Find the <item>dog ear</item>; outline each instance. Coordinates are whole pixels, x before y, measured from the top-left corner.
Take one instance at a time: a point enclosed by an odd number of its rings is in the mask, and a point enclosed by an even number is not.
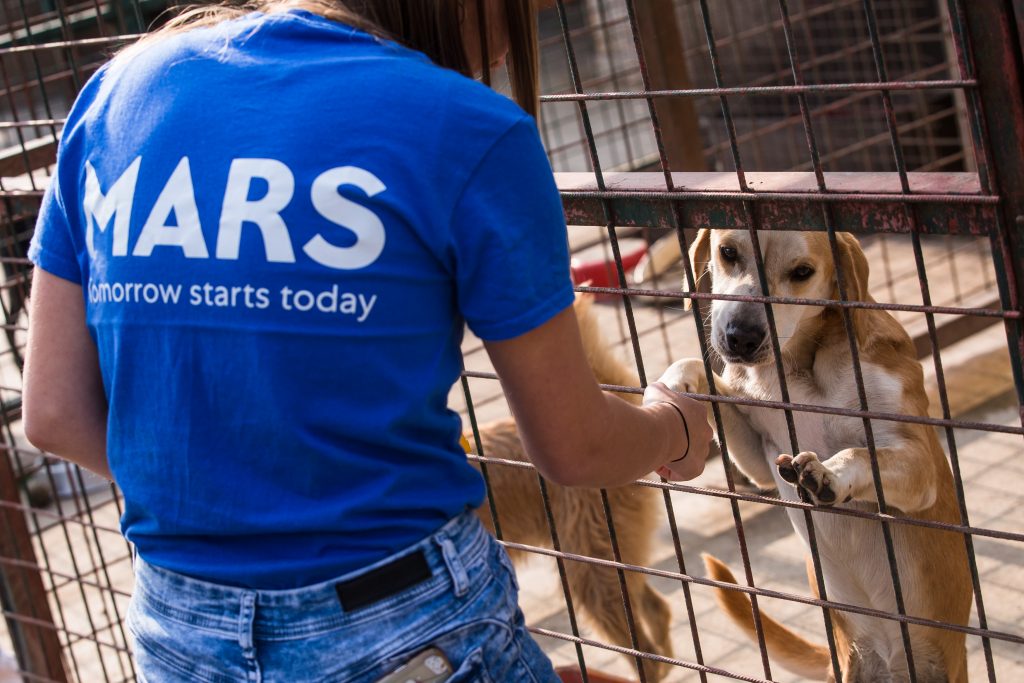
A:
[[[855,308],[850,311],[858,342],[863,349],[876,344],[884,344],[899,351],[901,355],[910,358],[916,354],[916,350],[905,329],[886,311]],[[868,291],[869,273],[869,265],[858,240],[849,233],[837,233],[840,266],[843,270],[846,298],[850,301],[873,301]],[[838,300],[838,284],[833,286],[833,298]]]
[[[850,233],[836,233],[839,261],[836,265],[837,269],[842,271],[846,299],[852,301],[864,301],[868,299],[869,265],[858,240]],[[832,299],[839,300],[838,278],[833,288]]]
[[[711,243],[711,233],[710,229],[705,228],[698,231],[697,235],[689,249],[689,256],[693,271],[697,292],[709,293],[711,289],[710,257]],[[693,300],[688,298],[684,301],[684,306],[687,311],[692,308]]]

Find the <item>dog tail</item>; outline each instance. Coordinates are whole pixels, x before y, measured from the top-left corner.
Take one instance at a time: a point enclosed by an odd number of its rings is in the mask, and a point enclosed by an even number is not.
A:
[[[596,313],[592,309],[594,296],[586,293],[577,295],[574,308],[580,330],[587,361],[597,381],[602,384],[619,386],[638,387],[640,382],[637,373],[628,367],[614,352],[601,332]],[[642,398],[639,394],[617,393],[622,399],[638,405]]]
[[[761,611],[760,616],[765,641],[770,657],[793,674],[816,680],[826,680],[830,666],[830,656],[827,648],[807,641]],[[749,598],[742,592],[715,588],[715,594],[720,607],[753,641],[757,638]],[[709,554],[701,554],[709,577],[720,582],[739,584],[735,577],[725,564]]]

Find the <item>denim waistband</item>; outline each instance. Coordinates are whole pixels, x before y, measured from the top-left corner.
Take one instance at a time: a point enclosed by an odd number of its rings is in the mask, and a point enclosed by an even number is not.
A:
[[[211,583],[154,566],[137,556],[135,566],[135,593],[146,609],[158,611],[162,616],[196,628],[220,632],[228,636],[237,635],[240,623],[247,623],[254,638],[266,634],[276,637],[303,637],[315,631],[339,626],[361,614],[373,612],[374,605],[345,615],[335,587],[337,583],[355,578],[410,553],[422,550],[433,575],[419,587],[412,587],[408,591],[454,587],[457,594],[466,579],[467,568],[483,561],[490,539],[474,513],[466,512],[452,519],[439,530],[421,541],[374,564],[331,580],[298,589],[278,590],[255,590]]]

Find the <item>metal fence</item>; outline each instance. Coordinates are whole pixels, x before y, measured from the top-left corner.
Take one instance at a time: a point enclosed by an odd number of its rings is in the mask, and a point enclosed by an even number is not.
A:
[[[972,679],[1015,681],[1024,669],[1024,606],[985,601],[997,587],[1024,577],[1024,532],[997,524],[993,495],[963,475],[963,453],[997,435],[1019,450],[1024,429],[1024,154],[1023,4],[1018,0],[560,0],[542,14],[542,132],[555,170],[578,263],[608,263],[607,275],[577,288],[601,297],[601,320],[613,343],[627,351],[639,383],[606,387],[633,397],[670,362],[685,355],[702,358],[709,389],[694,395],[711,403],[721,443],[723,487],[644,480],[621,491],[571,493],[546,483],[525,464],[489,454],[487,437],[505,411],[498,386],[477,342],[467,341],[465,378],[451,400],[463,410],[479,463],[493,483],[486,508],[497,536],[518,555],[549,557],[566,621],[530,623],[541,644],[553,651],[565,644],[582,680],[596,680],[602,652],[625,656],[639,680],[787,680],[766,640],[763,604],[804,606],[802,629],[828,644],[830,673],[840,680],[850,657],[836,626],[862,616],[893,629],[906,658],[907,680],[929,682],[928,654],[911,645],[922,626],[967,635]],[[118,532],[119,492],[28,447],[20,432],[20,381],[30,272],[24,255],[65,114],[77,90],[110,51],[149,25],[163,5],[145,0],[71,3],[4,0],[0,29],[0,74],[5,98],[0,133],[0,256],[4,277],[0,295],[7,343],[0,358],[0,396],[7,457],[0,459],[0,599],[7,628],[0,630],[0,649],[15,653],[24,681],[120,681],[136,679],[123,619],[131,588],[130,551]],[[779,305],[824,306],[841,316],[850,354],[854,404],[801,403],[790,396],[779,331],[768,325],[778,395],[757,397],[720,394],[705,319],[714,300],[757,304],[770,322]],[[854,418],[872,464],[877,509],[817,506],[750,487],[733,466],[722,415],[736,406],[769,409],[784,419],[787,452],[800,452],[806,415]],[[756,291],[735,296],[702,289],[687,254],[699,229],[734,230],[756,246],[776,231],[821,233],[836,264],[841,233],[855,233],[871,259],[873,303],[853,298],[850,272],[840,272],[837,300],[786,299],[769,289],[765,265],[755,247]],[[884,504],[888,484],[878,477],[886,457],[875,436],[895,425],[935,429],[949,458],[957,501],[957,521],[941,522],[909,516]],[[969,623],[944,623],[906,611],[907,573],[894,540],[909,528],[955,533],[967,556],[973,604]],[[855,319],[864,310],[889,311],[909,333],[937,392],[932,414],[902,413],[871,408],[873,374],[863,371]],[[862,519],[880,530],[894,611],[832,599],[815,532],[837,520]],[[1008,362],[1010,420],[959,411],[950,386],[956,371],[978,372],[969,355],[962,368],[944,367],[944,348],[994,331]],[[759,566],[756,515],[779,508],[791,510],[808,531],[812,593],[779,589]],[[678,523],[679,512],[719,501],[727,507],[733,555],[720,558],[743,572],[739,586],[705,576]],[[755,638],[748,648],[756,668],[710,655],[706,614],[694,606],[716,589],[750,596]],[[622,498],[653,494],[661,501],[658,521],[669,560],[653,566],[631,558],[632,533],[654,534],[624,517]],[[517,511],[502,503],[502,471],[528,475],[546,538],[515,538]],[[601,513],[595,539],[584,548],[558,511],[568,500]],[[578,609],[595,618],[594,597],[581,592],[583,568],[594,568],[610,610],[591,631],[576,618]],[[648,619],[671,584],[670,610],[681,621],[665,646]],[[1012,574],[990,578],[976,547],[996,542]],[[1024,480],[1018,459],[986,462],[984,449],[977,466]],[[640,277],[630,267],[640,253],[664,255]]]
[[[783,25],[772,3],[723,1],[708,4],[717,44],[716,64],[712,64],[707,48],[700,6],[695,0],[675,0],[671,2],[637,3],[638,11],[664,14],[675,9],[676,23],[650,33],[648,80],[656,87],[703,89],[715,87],[715,65],[731,88],[777,86],[792,83]],[[877,79],[871,41],[860,0],[834,0],[794,5],[790,18],[794,40],[800,43],[799,65],[810,83],[866,82]],[[896,171],[882,105],[875,92],[861,90],[806,93],[823,164],[833,171]],[[956,90],[910,89],[894,94],[894,113],[908,171],[961,170],[973,163],[964,108]],[[567,5],[567,26],[579,59],[579,76],[583,90],[591,92],[643,91],[644,87],[625,2],[591,2]],[[878,43],[886,50],[886,66],[891,80],[918,81],[952,78],[953,47],[941,3],[925,0],[876,2]],[[741,155],[760,171],[811,170],[798,103],[784,92],[766,90],[752,97],[731,98],[731,114]],[[731,144],[717,99],[696,96],[684,104],[690,111],[680,114],[684,103],[663,103],[674,115],[661,130],[672,139],[667,154],[672,171],[723,170],[732,168]],[[658,166],[659,156],[645,100],[621,99],[608,102],[593,101],[590,106],[595,139],[606,170],[637,170]],[[590,167],[586,138],[573,103],[551,103],[545,112],[545,139],[556,170],[572,171]],[[564,59],[562,34],[554,24],[544,33],[543,49],[546,60]],[[570,74],[564,67],[547,73],[547,92],[572,92]]]

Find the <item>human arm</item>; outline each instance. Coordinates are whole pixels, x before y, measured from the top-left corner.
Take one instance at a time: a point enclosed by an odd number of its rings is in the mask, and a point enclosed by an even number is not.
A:
[[[588,364],[577,321],[570,308],[574,298],[570,276],[568,247],[562,202],[536,129],[531,121],[524,118],[495,143],[473,172],[452,215],[450,246],[460,311],[471,329],[483,342],[499,375],[528,456],[548,479],[569,486],[612,486],[625,484],[685,455],[686,430],[676,409],[660,401],[672,401],[690,417],[688,426],[693,445],[685,459],[672,465],[676,478],[691,478],[701,472],[710,437],[705,406],[658,387],[649,388],[644,400],[655,399],[650,405],[639,408],[601,391]]]
[[[80,286],[37,267],[33,275],[27,355],[24,372],[22,411],[26,438],[36,447],[77,464],[108,479],[112,479],[106,454],[107,403],[101,377],[96,347],[86,327],[84,298]]]
[[[607,487],[627,484],[686,454],[685,459],[671,465],[673,479],[691,479],[703,471],[711,436],[704,405],[659,387],[647,390],[653,402],[639,408],[600,390],[586,361],[577,323],[571,309],[566,309],[532,330],[509,340],[484,342],[517,423],[527,455],[545,477],[565,486]],[[665,401],[670,401],[680,408],[688,423],[685,430],[679,412]]]

